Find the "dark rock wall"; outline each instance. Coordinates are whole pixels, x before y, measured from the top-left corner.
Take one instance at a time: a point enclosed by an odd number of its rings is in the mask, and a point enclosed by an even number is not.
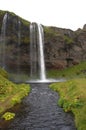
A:
[[[44,30],[44,48],[45,58],[46,68],[49,69],[63,69],[70,66],[75,65],[82,61],[85,61],[86,59],[86,25],[84,25],[83,29],[79,29],[75,31],[73,31],[69,29],[65,29],[54,27],[49,27],[43,26]],[[19,66],[23,68],[26,68],[30,69],[30,22],[24,20],[18,16],[12,13],[8,12],[7,11],[8,15],[6,31],[6,45],[5,52],[6,50],[6,55],[5,60],[6,58],[6,63],[9,69],[12,68],[16,68],[16,66]],[[7,12],[3,11],[0,11],[0,30],[1,32],[2,23],[4,15]],[[20,44],[18,43],[19,39],[18,34],[20,28],[20,33],[21,39]],[[19,24],[19,20],[20,22],[20,27]]]
[[[30,23],[26,21],[14,14],[9,12],[7,12],[8,16],[7,14],[6,29],[5,36],[6,34],[5,47],[4,49],[5,53],[5,62],[7,70],[9,69],[10,71],[11,67],[14,71],[20,67],[24,68],[23,69],[28,67],[29,63],[29,54],[30,36],[29,38],[30,34],[29,27]],[[3,20],[4,16],[6,12],[4,12],[0,11],[1,12],[2,12],[0,16],[0,21],[1,19],[0,24],[1,26],[0,31],[2,32],[1,28],[2,28]],[[20,21],[20,25],[19,23]],[[0,36],[1,37],[2,34]]]
[[[70,66],[75,65],[82,61],[85,61],[86,59],[86,30],[84,29],[80,29],[74,32],[74,31],[68,29],[64,29],[52,27],[46,27],[44,28],[45,34],[45,58],[47,67],[50,68],[63,69]]]

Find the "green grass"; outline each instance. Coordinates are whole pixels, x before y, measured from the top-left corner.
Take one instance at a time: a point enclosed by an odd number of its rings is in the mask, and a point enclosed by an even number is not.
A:
[[[69,78],[74,78],[81,77],[85,77],[86,75],[86,60],[85,62],[81,62],[81,63],[72,67],[64,69],[65,70],[49,70],[47,73],[47,77],[52,78],[63,78],[63,77],[68,79]]]
[[[55,83],[51,85],[50,84],[50,88],[51,88],[55,91],[59,92],[60,98],[58,102],[58,103],[62,108],[63,106],[64,111],[66,112],[70,112],[70,111],[74,114],[75,118],[75,120],[76,126],[78,130],[86,130],[86,78],[77,78],[79,79],[75,79],[60,83]]]
[[[0,67],[0,75],[4,76],[2,77],[8,78],[8,74],[4,69]]]
[[[72,112],[74,114],[76,127],[77,127],[77,130],[86,130],[86,62],[84,62],[80,63],[80,64],[70,68],[60,71],[52,71],[52,74],[50,71],[50,76],[52,76],[56,78],[57,77],[64,77],[68,80],[66,82],[56,83],[50,85],[50,88],[54,90],[55,91],[59,92],[60,97],[58,101],[58,103],[62,108],[63,106],[64,111],[67,112]]]
[[[50,40],[50,36],[51,38],[55,37],[53,38],[57,37],[55,38],[59,37],[63,38],[63,35],[62,37],[61,33],[55,31],[54,28],[50,27],[46,27],[45,25],[44,30],[44,32],[47,36],[47,40]]]
[[[5,72],[5,70],[0,69],[0,115],[3,111],[4,112],[8,109],[12,107],[16,104],[21,102],[22,98],[23,98],[28,95],[29,91],[30,93],[30,88],[29,84],[15,84],[7,79],[6,76],[7,78],[7,72]]]

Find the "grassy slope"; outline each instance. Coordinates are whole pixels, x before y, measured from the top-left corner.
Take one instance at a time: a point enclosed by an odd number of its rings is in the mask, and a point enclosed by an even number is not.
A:
[[[30,91],[30,86],[25,84],[15,84],[10,81],[6,78],[7,76],[7,74],[4,70],[0,69],[0,114],[10,108],[14,106],[15,104],[20,103],[22,98],[26,96],[27,96]]]
[[[60,99],[59,99],[58,103],[62,108],[63,106],[63,108],[65,112],[69,112],[72,111],[75,117],[75,121],[77,129],[80,130],[86,130],[86,77],[85,73],[81,73],[84,71],[85,72],[86,68],[86,62],[84,62],[80,64],[69,69],[64,70],[64,71],[60,72],[59,71],[60,77],[64,74],[62,73],[64,72],[65,77],[70,78],[72,76],[73,79],[69,79],[68,81],[60,83],[55,83],[49,86],[53,89],[53,90],[58,91],[60,95]],[[55,72],[54,75],[55,77]]]
[[[85,76],[86,72],[86,62],[81,62],[81,63],[72,67],[62,70],[50,70],[47,72],[47,76],[53,78],[51,77],[56,78],[63,78],[61,77],[68,78],[72,78],[81,77]]]

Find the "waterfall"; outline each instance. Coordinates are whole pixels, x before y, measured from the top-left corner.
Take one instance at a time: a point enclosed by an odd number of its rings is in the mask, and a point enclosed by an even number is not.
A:
[[[44,38],[43,29],[41,25],[40,24],[36,25],[38,26],[38,36],[39,50],[39,56],[40,70],[40,78],[41,80],[45,80],[46,78],[45,71],[45,67],[44,54],[44,45],[43,47],[44,42]]]
[[[43,29],[41,25],[40,24],[32,23],[31,22],[30,29],[30,42],[31,40],[30,45],[30,54],[31,68],[31,78],[34,79],[38,79],[36,78],[40,79],[41,80],[45,80],[46,78],[45,68],[44,53],[44,38]],[[38,78],[38,75],[40,77]]]
[[[31,62],[30,67],[31,67],[30,70],[31,72],[30,73],[31,79],[33,79],[37,78],[38,73],[37,72],[37,63],[38,65],[37,60],[37,42],[36,38],[37,40],[36,33],[36,28],[35,24],[31,23],[33,24],[30,24],[30,64]]]
[[[5,51],[6,47],[5,49],[6,43],[6,32],[7,20],[8,14],[6,13],[3,18],[2,26],[1,31],[1,36],[0,49],[1,55],[0,53],[1,59],[1,65],[4,69],[5,67],[5,62],[6,58],[5,60],[6,54],[6,49]]]
[[[19,19],[17,24],[18,26],[18,35],[17,33],[18,37],[17,35],[18,39],[18,46],[17,47],[18,51],[17,56],[18,54],[17,59],[17,79],[15,80],[20,81],[21,77],[20,79],[21,69],[20,67],[21,57],[20,47],[21,43],[21,23]]]
[[[15,44],[15,41],[12,45],[11,43],[10,45],[9,38],[7,42],[7,36],[9,36],[7,33],[8,30],[6,29],[9,29],[8,25],[11,25],[9,24],[8,23],[9,17],[8,13],[6,13],[3,18],[3,21],[1,30],[0,47],[0,66],[9,72],[11,76],[10,76],[11,78],[10,79],[16,82],[27,82],[25,83],[34,82],[54,82],[63,81],[61,80],[46,79],[45,61],[44,58],[44,36],[43,29],[41,25],[36,23],[31,23],[30,26],[30,59],[28,53],[28,60],[29,58],[31,68],[30,69],[30,77],[28,80],[28,75],[23,69],[21,65],[23,65],[22,61],[21,63],[22,58],[23,54],[22,56],[21,35],[22,37],[21,25],[22,25],[19,19],[18,19],[11,23],[12,25],[16,24],[16,25],[17,28],[14,29],[18,32],[16,33],[15,34],[15,38],[17,38],[17,44]],[[14,70],[9,66],[13,66],[10,64],[13,63],[13,59],[15,61],[14,66],[15,64],[15,73]],[[14,52],[13,54],[12,51],[14,48],[15,46],[16,51],[14,49],[13,53]],[[10,31],[13,31],[15,26],[14,27],[13,25],[13,30]],[[9,37],[12,38],[13,38],[12,35]],[[11,30],[12,28],[12,27],[10,28]],[[14,53],[16,52],[16,54]]]

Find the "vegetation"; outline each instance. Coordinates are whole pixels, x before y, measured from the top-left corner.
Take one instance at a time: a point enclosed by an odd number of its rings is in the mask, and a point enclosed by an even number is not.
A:
[[[5,11],[1,11],[0,9],[0,21],[1,21],[2,21],[2,20],[5,13]],[[0,33],[1,31],[2,23],[3,22],[0,22]]]
[[[69,77],[69,79],[72,78],[82,77],[86,77],[85,73],[86,75],[86,60],[85,62],[81,62],[81,63],[72,67],[67,68],[63,70],[49,70],[47,73],[47,77],[52,78],[63,78],[61,77],[66,78],[68,79]]]
[[[29,28],[30,22],[29,22],[26,20],[25,20],[12,12],[6,11],[1,11],[0,9],[0,31],[1,31],[3,19],[5,14],[8,13],[9,17],[9,19],[7,23],[8,23],[6,27],[7,31],[8,30],[6,34],[7,38],[8,36],[8,41],[6,41],[10,44],[19,42],[18,41],[18,37],[17,34],[19,29],[18,25],[17,21],[18,23],[18,19],[19,20],[21,24],[20,27],[21,32],[20,30],[21,34],[21,43],[23,44],[25,44],[23,43],[28,44],[30,40],[29,35]]]
[[[75,120],[76,126],[78,129],[79,130],[85,130],[86,128],[86,92],[85,94],[86,90],[86,79],[84,78],[79,78],[81,79],[77,78],[79,79],[75,79],[60,83],[57,83],[53,84],[50,86],[53,90],[58,91],[60,95],[60,99],[59,99],[58,103],[62,108],[63,106],[63,108],[65,112],[69,112],[72,111],[75,117]]]
[[[80,63],[80,64],[70,68],[60,71],[57,72],[58,74],[53,73],[54,77],[56,76],[59,77],[59,76],[61,77],[65,77],[69,79],[68,81],[64,82],[51,84],[50,87],[52,89],[55,91],[58,91],[60,96],[58,103],[62,108],[63,106],[64,111],[67,112],[71,112],[73,113],[75,117],[75,121],[77,129],[78,130],[85,130],[86,128],[86,62],[84,62]]]
[[[7,76],[7,72],[4,72],[6,71],[0,68],[0,114],[4,113],[6,110],[12,107],[16,104],[21,102],[22,98],[23,98],[28,95],[28,94],[30,91],[30,86],[27,84],[28,85],[24,84],[15,84],[10,81],[6,78]]]
[[[6,78],[8,78],[8,74],[5,70],[0,67],[0,75],[1,75]]]
[[[64,42],[65,40],[66,44],[70,44],[74,42],[73,39],[65,35],[64,36]]]
[[[14,118],[15,117],[15,113],[7,112],[1,117],[4,118],[6,120],[10,120]]]
[[[26,20],[20,17],[19,18],[22,22],[24,25],[29,27],[30,24],[31,23]]]
[[[7,11],[4,11],[0,10],[0,16],[2,16],[2,17],[6,14],[4,13],[8,13],[12,15],[13,16],[17,16],[15,13]],[[24,25],[29,26],[30,22],[29,22],[26,20],[25,20],[22,18],[18,16],[20,20],[21,20]]]
[[[51,36],[51,38],[54,37],[62,37],[60,33],[53,30],[55,29],[51,27],[46,27],[45,25],[44,29],[44,33],[48,35],[47,36],[48,40]]]

